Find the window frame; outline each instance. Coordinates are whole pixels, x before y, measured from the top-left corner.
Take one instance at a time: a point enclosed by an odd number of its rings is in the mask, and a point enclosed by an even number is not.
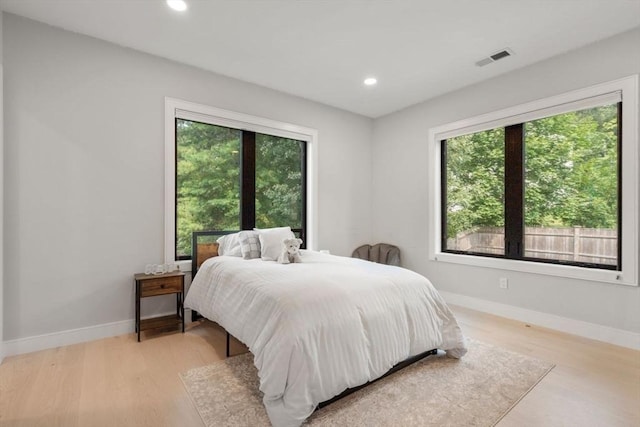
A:
[[[609,283],[637,286],[638,282],[638,142],[638,74],[617,80],[600,84],[470,118],[431,128],[428,137],[430,180],[428,198],[430,218],[428,225],[430,235],[428,253],[428,260],[525,272]],[[619,209],[621,213],[619,235],[624,236],[621,243],[621,271],[524,260],[451,253],[443,251],[442,240],[443,213],[441,199],[446,183],[441,178],[441,141],[453,137],[516,124],[586,108],[614,97],[621,97],[623,103],[621,115],[622,156],[619,156],[622,201]]]
[[[185,272],[190,268],[191,260],[175,260],[176,230],[176,119],[190,120],[219,126],[223,126],[252,132],[299,140],[306,142],[306,202],[304,207],[306,218],[306,248],[316,250],[317,228],[317,184],[318,130],[288,123],[204,105],[165,96],[165,204],[164,258],[166,263],[178,263]]]

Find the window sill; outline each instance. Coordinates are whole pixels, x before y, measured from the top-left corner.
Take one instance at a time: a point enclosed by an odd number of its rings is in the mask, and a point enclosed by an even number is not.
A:
[[[182,260],[174,262],[179,266],[180,271],[190,275],[191,274],[192,266],[192,261],[190,260]]]
[[[496,258],[489,258],[467,255],[438,252],[431,259],[435,261],[452,263],[473,266],[515,271],[559,277],[584,280],[605,283],[610,283],[629,286],[637,286],[637,282],[635,278],[631,277],[626,277],[623,271],[617,271],[551,264]]]

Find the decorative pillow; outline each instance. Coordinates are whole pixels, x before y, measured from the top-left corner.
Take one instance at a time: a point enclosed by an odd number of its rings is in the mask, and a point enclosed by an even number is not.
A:
[[[243,231],[239,233],[239,238],[241,249],[243,259],[255,259],[261,257],[261,247],[257,231]]]
[[[253,229],[258,233],[261,249],[261,259],[267,261],[276,261],[278,258],[282,250],[283,241],[286,239],[291,239],[295,237],[290,227],[277,227],[279,228],[261,229]]]
[[[217,239],[217,243],[219,244],[218,253],[220,255],[241,257],[242,255],[240,243],[239,238],[239,233],[234,233],[225,235]]]

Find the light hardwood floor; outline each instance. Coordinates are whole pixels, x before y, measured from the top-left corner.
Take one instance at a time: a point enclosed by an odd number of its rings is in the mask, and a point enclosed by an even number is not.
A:
[[[138,344],[134,334],[106,339],[7,358],[0,366],[0,426],[203,426],[199,417],[177,374],[224,358],[224,332],[210,321],[189,326],[185,334],[175,333],[149,336]],[[523,426],[640,426],[640,352],[585,339],[462,308],[452,306],[465,333],[470,337],[518,352],[554,362],[556,366],[497,426],[502,427]],[[245,351],[239,343],[232,343],[232,353]]]

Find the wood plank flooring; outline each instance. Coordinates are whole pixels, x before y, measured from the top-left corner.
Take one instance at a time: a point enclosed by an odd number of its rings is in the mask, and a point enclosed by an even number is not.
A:
[[[203,426],[200,418],[177,374],[191,368],[205,365],[224,358],[225,334],[217,325],[208,322],[189,325],[185,334],[178,333],[147,335],[140,344],[133,334],[6,358],[0,367],[0,426]],[[556,367],[499,423],[499,427],[530,426],[640,426],[640,352],[553,331],[457,307],[453,308],[465,333],[472,338],[555,363]],[[241,344],[232,341],[232,353],[246,351]]]
[[[452,307],[465,334],[476,339],[517,352],[552,362],[557,366],[499,423],[498,427],[533,426],[560,426],[627,427],[640,426],[640,352],[559,332],[457,307]]]

